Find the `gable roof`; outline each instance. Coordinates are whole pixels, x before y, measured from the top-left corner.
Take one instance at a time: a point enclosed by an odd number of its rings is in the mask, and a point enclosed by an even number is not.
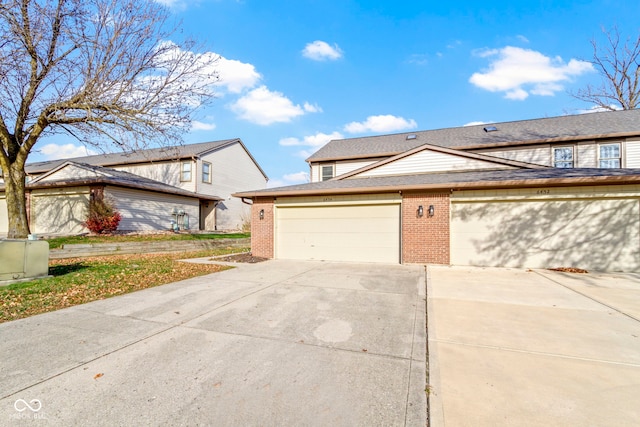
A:
[[[539,165],[512,160],[504,159],[484,154],[472,153],[426,144],[391,157],[381,160],[377,162],[347,173],[341,175],[332,179],[338,180],[349,178],[370,172],[376,169],[411,156],[424,151],[429,151],[455,157],[467,159],[473,161],[484,163],[488,166],[493,166],[493,169],[508,168],[547,168],[548,166]]]
[[[425,144],[462,150],[552,142],[574,141],[640,135],[640,109],[633,110],[611,111],[537,119],[487,124],[385,135],[354,138],[331,141],[308,158],[306,162],[384,157],[393,156]],[[496,127],[496,131],[485,131],[484,128],[489,126]]]
[[[110,166],[161,161],[188,159],[201,156],[211,151],[236,143],[240,143],[247,153],[249,152],[239,138],[192,144],[188,144],[139,150],[131,152],[108,153],[95,155],[72,158],[30,163],[25,166],[26,172],[30,174],[47,172],[69,161],[97,166]],[[264,173],[253,157],[249,155],[264,176]]]
[[[38,177],[27,184],[27,189],[32,189],[65,187],[86,185],[105,184],[123,187],[132,188],[169,194],[209,200],[223,200],[222,198],[215,196],[200,194],[192,192],[167,184],[134,174],[126,172],[103,167],[91,165],[70,161],[66,161],[52,170]],[[55,175],[68,168],[78,169],[86,173],[74,173],[74,177],[71,178],[63,176],[57,179]]]
[[[543,169],[516,169],[468,171],[373,177],[325,181],[253,191],[236,193],[232,196],[244,198],[307,196],[315,195],[383,193],[424,190],[449,191],[472,189],[507,188],[517,188],[547,186],[607,185],[616,184],[640,183],[640,169],[560,168],[545,168]]]

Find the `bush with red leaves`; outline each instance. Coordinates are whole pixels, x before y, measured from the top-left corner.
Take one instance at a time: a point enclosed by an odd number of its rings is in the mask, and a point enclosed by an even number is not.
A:
[[[114,232],[117,228],[122,217],[112,204],[104,200],[93,200],[89,203],[87,219],[84,224],[92,233],[99,234],[106,234]]]

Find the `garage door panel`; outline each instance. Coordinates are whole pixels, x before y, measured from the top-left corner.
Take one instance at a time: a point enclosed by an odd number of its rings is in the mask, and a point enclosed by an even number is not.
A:
[[[627,270],[640,268],[640,228],[638,222],[640,212],[638,200],[628,199],[592,199],[588,200],[544,200],[522,201],[460,202],[452,203],[451,244],[452,264],[545,268],[564,266],[571,266],[595,270]]]
[[[284,259],[302,259],[344,261],[399,263],[400,241],[399,204],[383,205],[314,206],[296,207],[281,207],[277,209],[276,242],[276,257]]]

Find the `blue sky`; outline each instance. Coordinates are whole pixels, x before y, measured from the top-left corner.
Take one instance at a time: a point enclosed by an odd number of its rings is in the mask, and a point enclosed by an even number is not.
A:
[[[415,1],[195,0],[162,0],[182,23],[184,31],[202,42],[204,50],[221,56],[216,66],[221,79],[213,105],[199,112],[191,132],[185,136],[186,144],[240,137],[270,178],[270,187],[307,181],[308,167],[304,159],[331,139],[461,126],[472,123],[519,120],[579,113],[592,107],[568,94],[600,79],[587,61],[592,55],[591,38],[604,41],[601,30],[616,25],[621,34],[635,38],[640,30],[640,4],[637,0],[513,1]],[[76,142],[59,136],[39,142],[29,161],[82,155],[85,149]]]

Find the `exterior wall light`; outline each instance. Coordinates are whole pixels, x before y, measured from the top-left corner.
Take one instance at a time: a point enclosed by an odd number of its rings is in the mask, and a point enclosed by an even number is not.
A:
[[[422,205],[419,205],[417,211],[417,215],[418,217],[422,217],[424,214],[424,210]]]
[[[262,220],[264,219],[264,209],[261,209],[259,212],[259,219]]]
[[[428,215],[429,217],[433,217],[434,215],[434,210],[435,212],[434,205],[430,205],[428,209]]]

